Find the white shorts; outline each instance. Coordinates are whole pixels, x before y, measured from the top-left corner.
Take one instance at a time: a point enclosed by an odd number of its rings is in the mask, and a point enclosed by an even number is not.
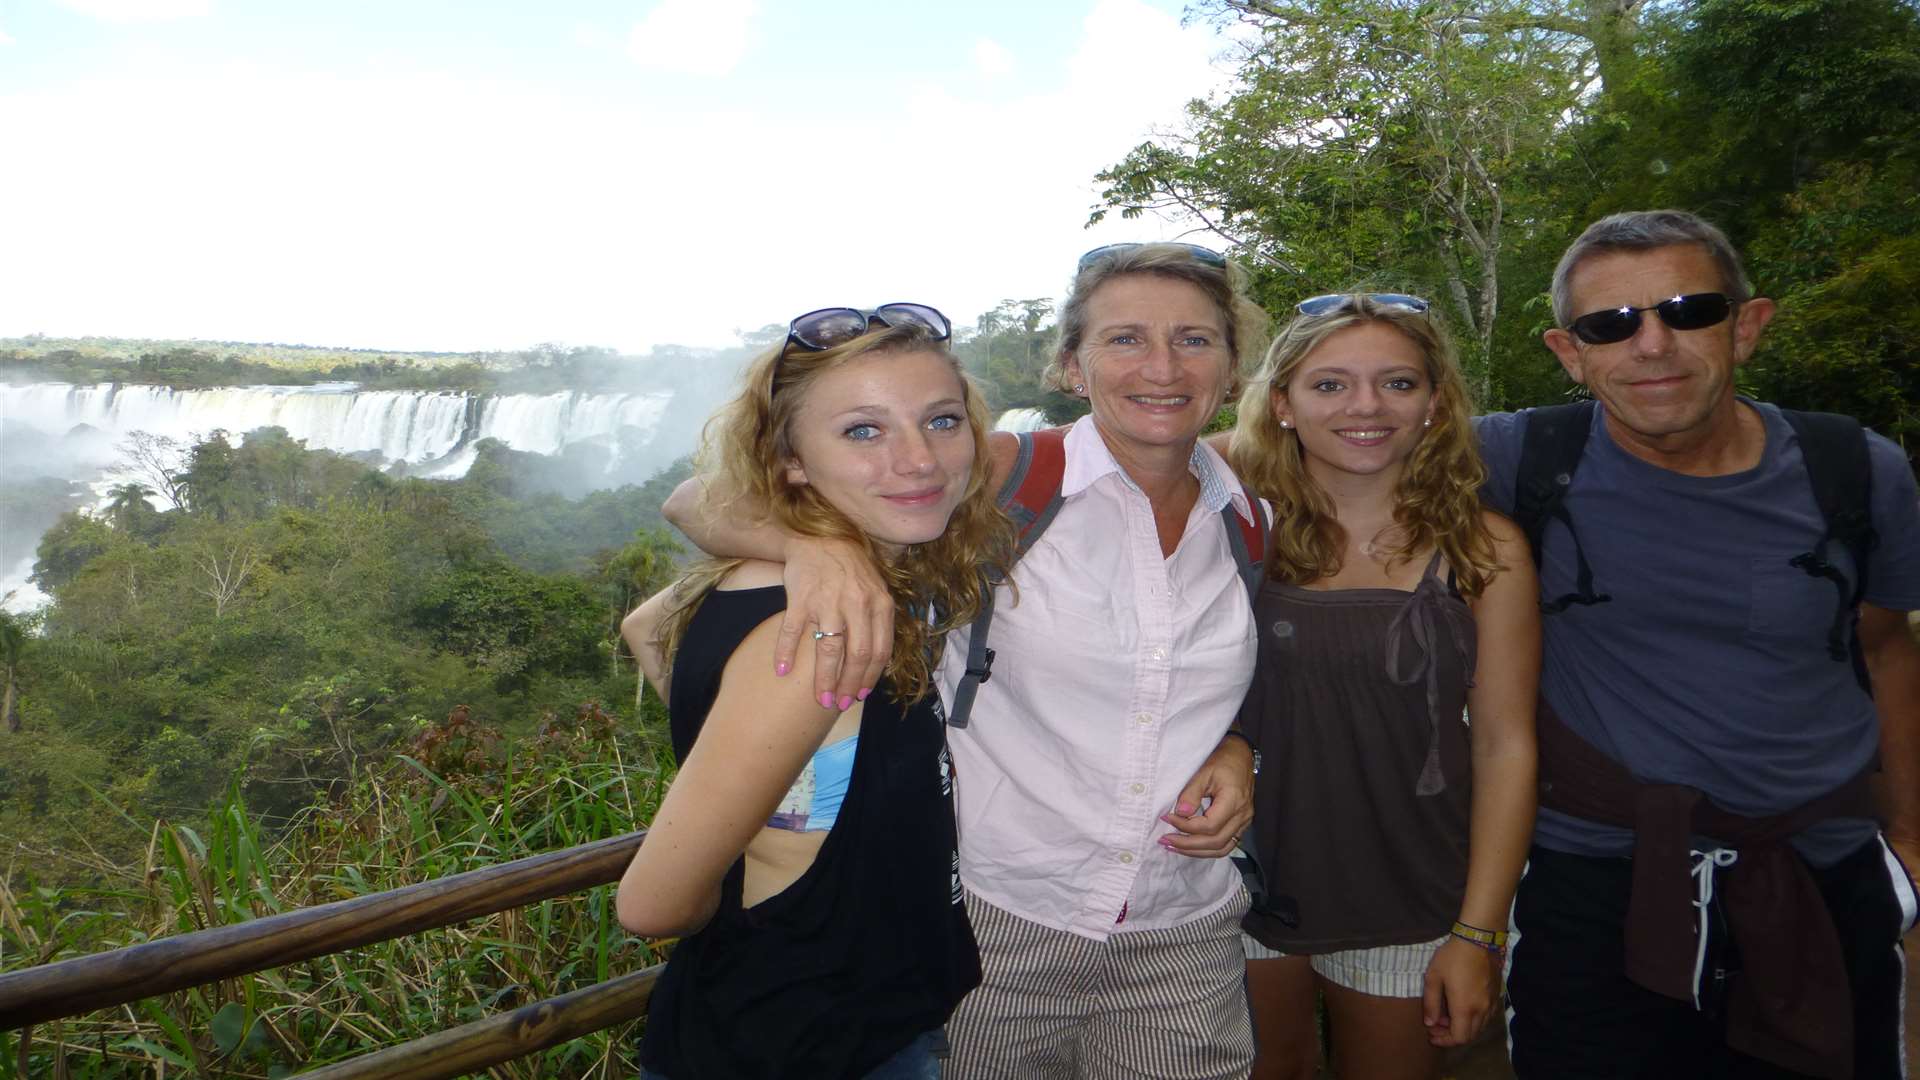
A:
[[[1337,951],[1311,955],[1309,959],[1313,971],[1332,983],[1358,992],[1382,997],[1417,998],[1423,995],[1425,973],[1439,947],[1447,941],[1449,934],[1428,942]],[[1249,961],[1284,957],[1290,955],[1268,947],[1243,932],[1243,944]]]

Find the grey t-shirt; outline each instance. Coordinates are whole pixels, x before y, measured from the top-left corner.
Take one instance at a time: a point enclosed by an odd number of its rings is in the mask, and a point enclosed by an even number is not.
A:
[[[1765,815],[1783,812],[1837,787],[1868,766],[1878,746],[1877,717],[1849,662],[1832,660],[1826,645],[1837,596],[1833,584],[1788,564],[1815,544],[1825,529],[1794,433],[1776,406],[1742,399],[1764,418],[1768,442],[1757,467],[1734,475],[1690,478],[1626,454],[1608,435],[1601,406],[1565,502],[1594,575],[1594,590],[1613,600],[1545,616],[1542,694],[1570,729],[1626,766],[1640,781],[1691,785],[1736,814]],[[1870,557],[1867,602],[1900,612],[1920,608],[1920,501],[1911,469],[1898,445],[1869,433],[1873,522],[1880,540]],[[1490,477],[1482,493],[1489,506],[1511,513],[1521,444],[1531,409],[1475,419]],[[1586,855],[1630,855],[1632,833],[1542,809],[1534,840],[1551,849]],[[1823,822],[1794,839],[1802,853],[1817,864],[1831,863],[1873,836],[1873,822],[1850,820]],[[1555,598],[1575,591],[1575,547],[1561,524],[1550,521],[1543,536],[1541,594]],[[1854,579],[1850,558],[1834,543],[1827,557]]]

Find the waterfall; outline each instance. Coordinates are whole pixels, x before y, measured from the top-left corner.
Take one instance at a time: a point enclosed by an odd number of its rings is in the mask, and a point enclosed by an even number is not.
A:
[[[1018,408],[1004,411],[997,419],[994,425],[996,431],[1019,433],[1036,430],[1050,426],[1043,411],[1036,408]]]
[[[644,431],[643,444],[649,443],[674,394],[670,389],[618,394],[476,395],[442,391],[362,391],[349,382],[298,386],[255,386],[181,390],[163,386],[109,383],[86,386],[44,383],[0,386],[0,441],[28,433],[57,437],[85,424],[118,440],[139,430],[187,442],[221,428],[237,439],[252,429],[276,425],[309,447],[344,453],[379,452],[388,462],[439,463],[428,471],[443,476],[463,475],[473,455],[455,453],[484,438],[496,438],[517,450],[554,455],[573,442],[610,441],[625,427]]]

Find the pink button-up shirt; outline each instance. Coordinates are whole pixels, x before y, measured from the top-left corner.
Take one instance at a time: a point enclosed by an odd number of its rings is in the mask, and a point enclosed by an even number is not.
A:
[[[1239,876],[1230,861],[1177,855],[1156,843],[1173,829],[1160,820],[1231,724],[1250,680],[1256,652],[1255,623],[1219,511],[1230,503],[1245,518],[1254,512],[1221,456],[1199,443],[1190,464],[1203,489],[1173,555],[1163,559],[1150,502],[1120,469],[1089,418],[1079,421],[1065,437],[1064,503],[1051,524],[1014,570],[1019,602],[1003,586],[997,595],[990,642],[998,657],[972,708],[969,727],[948,730],[955,768],[962,879],[987,902],[1033,922],[1103,941],[1111,932],[1171,927],[1210,914],[1235,896]],[[950,704],[967,655],[967,630],[949,636],[937,678],[943,704]]]

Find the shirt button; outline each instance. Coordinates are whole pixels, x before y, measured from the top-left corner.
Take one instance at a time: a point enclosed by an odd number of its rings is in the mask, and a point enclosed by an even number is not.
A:
[[[1134,857],[1131,852],[1124,851],[1119,853],[1118,858],[1121,863],[1125,864],[1129,864],[1133,861]]]
[[[1167,657],[1167,653],[1165,649],[1155,648],[1150,655],[1153,660],[1158,661],[1164,661]]]
[[[1138,724],[1143,725],[1148,725],[1152,723],[1153,717],[1147,713],[1138,713],[1135,718]]]
[[[1140,783],[1135,783],[1131,785],[1129,790],[1136,795],[1143,794],[1145,791],[1145,785]]]

